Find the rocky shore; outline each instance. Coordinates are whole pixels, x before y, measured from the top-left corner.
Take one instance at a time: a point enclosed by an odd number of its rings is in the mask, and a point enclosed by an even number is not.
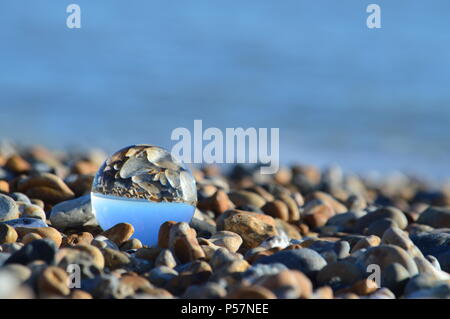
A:
[[[190,223],[177,223],[169,220],[160,226],[157,246],[145,247],[139,238],[133,238],[134,228],[132,224],[121,223],[109,229],[100,229],[91,208],[90,194],[93,177],[105,158],[104,154],[96,152],[76,153],[54,152],[38,146],[19,149],[0,147],[0,298],[67,298],[76,299],[109,298],[238,298],[340,299],[450,298],[450,188],[435,187],[419,179],[405,176],[371,179],[343,173],[338,167],[323,169],[308,165],[299,165],[283,168],[273,175],[260,175],[259,169],[236,166],[226,175],[218,167],[208,166],[192,171],[197,183],[198,204],[194,217]]]

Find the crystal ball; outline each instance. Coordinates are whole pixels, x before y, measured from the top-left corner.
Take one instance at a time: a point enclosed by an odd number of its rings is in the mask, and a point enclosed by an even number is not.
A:
[[[166,221],[189,222],[194,214],[197,201],[197,193],[195,179],[182,163],[163,148],[151,145],[132,145],[119,150],[107,159],[99,169],[93,181],[91,196],[92,208],[100,226],[105,230],[119,223],[125,222],[132,224],[135,230],[133,237],[138,238],[144,244],[149,246],[157,244],[160,225]]]

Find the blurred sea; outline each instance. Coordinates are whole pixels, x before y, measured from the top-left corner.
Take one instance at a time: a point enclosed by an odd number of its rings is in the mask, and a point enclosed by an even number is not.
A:
[[[203,127],[280,127],[280,158],[283,163],[300,162],[321,165],[335,163],[354,171],[378,170],[383,171],[401,170],[439,178],[450,177],[450,1],[376,0],[382,9],[382,29],[371,30],[366,27],[366,6],[371,2],[355,0],[331,0],[165,1],[74,0],[82,9],[82,29],[72,31],[66,27],[66,7],[70,2],[51,0],[30,1],[2,0],[0,6],[0,135],[25,144],[37,143],[52,147],[100,147],[110,152],[128,144],[150,143],[171,148],[170,133],[177,127],[193,128],[193,119],[203,119]]]

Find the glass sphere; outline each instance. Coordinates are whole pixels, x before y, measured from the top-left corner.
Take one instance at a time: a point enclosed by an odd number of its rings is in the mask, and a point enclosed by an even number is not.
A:
[[[116,152],[105,161],[98,171],[93,182],[91,195],[92,207],[100,226],[105,230],[119,223],[125,222],[132,224],[135,230],[133,237],[137,238],[147,245],[157,245],[159,226],[166,221],[189,222],[194,214],[197,201],[197,194],[195,180],[190,172],[185,168],[183,164],[164,149],[156,146],[148,145],[131,145]]]

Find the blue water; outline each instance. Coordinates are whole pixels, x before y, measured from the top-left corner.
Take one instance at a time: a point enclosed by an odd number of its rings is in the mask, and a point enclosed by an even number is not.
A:
[[[66,27],[66,7],[70,2],[51,0],[30,1],[3,0],[0,5],[0,137],[7,137],[26,144],[39,143],[52,147],[97,146],[111,152],[127,144],[150,143],[170,148],[173,144],[169,136],[175,127],[193,128],[193,119],[203,119],[203,127],[280,127],[280,157],[285,164],[293,161],[319,164],[336,163],[353,170],[375,169],[385,171],[399,169],[437,177],[450,176],[448,160],[450,152],[450,2],[446,0],[422,1],[400,0],[373,1],[382,7],[382,29],[370,30],[365,26],[367,1],[325,1],[275,0],[225,1],[146,1],[74,0],[82,9],[82,29],[72,31]]]

